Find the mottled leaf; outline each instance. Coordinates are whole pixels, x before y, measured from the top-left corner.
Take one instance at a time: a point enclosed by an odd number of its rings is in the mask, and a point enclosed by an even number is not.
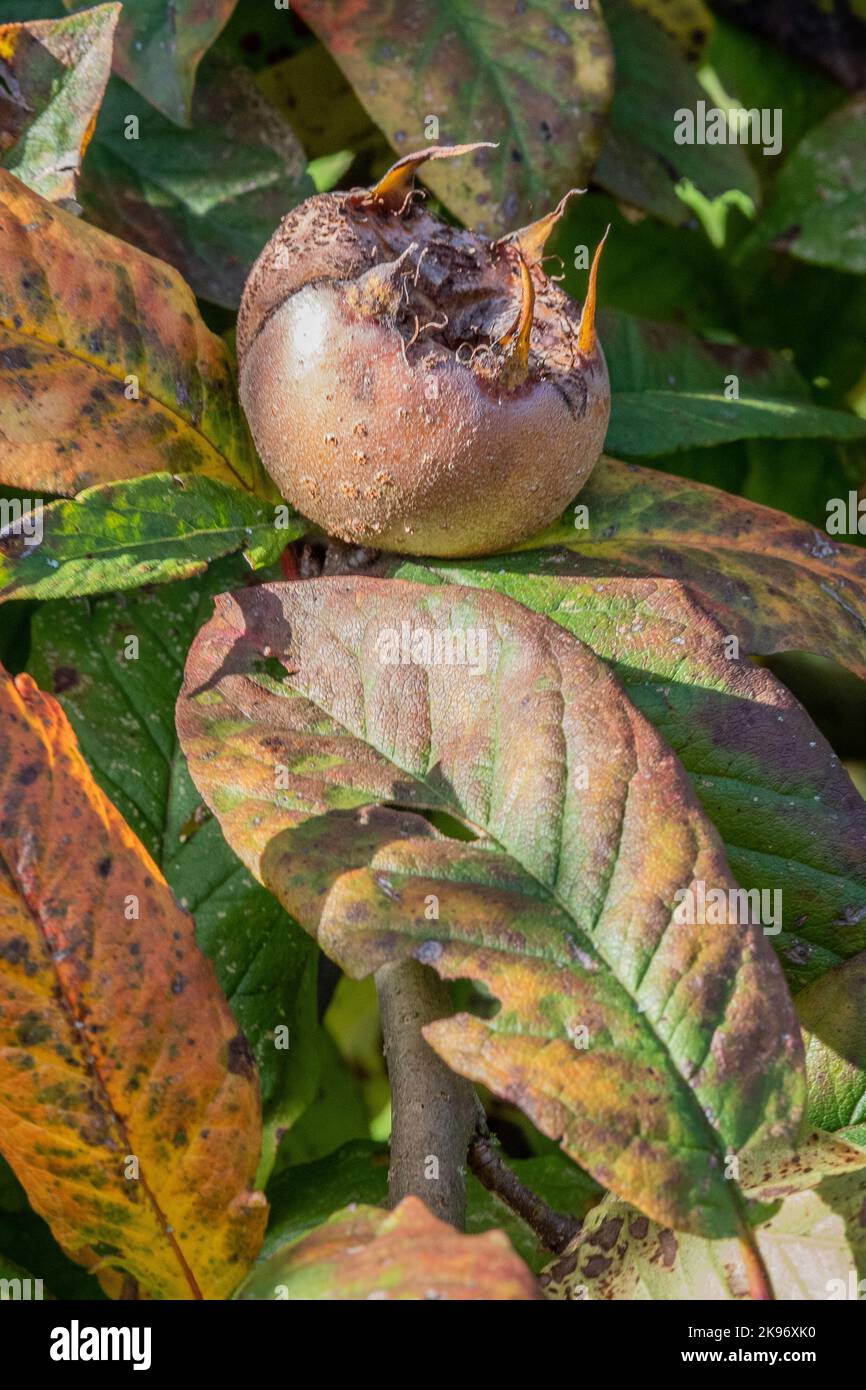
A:
[[[34,618],[29,669],[42,688],[58,696],[96,781],[120,811],[165,876],[177,901],[194,915],[197,943],[214,964],[219,983],[255,1056],[259,1072],[265,1134],[258,1183],[265,1181],[281,1136],[312,1099],[318,1075],[316,1001],[316,950],[313,942],[249,874],[224,841],[217,822],[203,806],[189,776],[174,733],[174,707],[182,679],[184,658],[195,632],[211,612],[214,594],[241,581],[244,564],[236,560],[215,566],[197,580],[123,598],[41,604]],[[137,640],[137,657],[129,660],[130,638]]]
[[[249,268],[284,214],[315,190],[301,147],[291,128],[261,95],[250,73],[240,67],[229,69],[211,62],[196,91],[191,131],[177,127],[117,78],[109,86],[84,171],[80,195],[87,214],[110,232],[169,262],[180,271],[200,297],[236,309]],[[130,115],[138,119],[138,138],[132,141],[125,136]]]
[[[756,240],[768,241],[775,247],[808,262],[851,272],[866,272],[866,96],[860,96],[830,115],[807,134],[788,159],[775,184],[772,197],[755,233]]]
[[[188,123],[197,68],[202,57],[216,39],[232,14],[237,0],[131,0],[123,5],[115,43],[114,70],[169,118],[181,125]],[[63,0],[67,10],[81,9],[81,0]]]
[[[715,198],[731,189],[738,189],[757,202],[760,185],[743,148],[738,145],[677,144],[675,114],[680,109],[696,110],[697,102],[707,96],[673,40],[663,33],[650,17],[625,0],[604,0],[604,14],[613,44],[616,70],[614,99],[598,162],[593,175],[594,181],[619,200],[677,225],[687,222],[691,212],[674,191],[676,183],[687,178],[708,198]]]
[[[0,95],[0,163],[40,195],[51,201],[74,198],[81,161],[89,142],[110,71],[114,31],[122,7],[118,4],[104,4],[69,18],[0,25],[0,64],[4,83]]]
[[[25,489],[70,495],[97,483],[155,472],[192,470],[272,496],[273,491],[257,457],[239,405],[227,348],[201,321],[192,292],[173,269],[44,201],[9,174],[0,169],[0,235],[4,250],[0,266],[0,482]]]
[[[159,869],[90,776],[62,709],[25,675],[13,680],[4,674],[0,688],[0,797],[5,812],[0,831],[0,973],[3,983],[0,1011],[0,1148],[63,1248],[116,1294],[127,1277],[158,1298],[225,1297],[242,1276],[260,1244],[266,1212],[263,1195],[250,1191],[262,1137],[258,1088],[252,1056],[219,990],[212,968],[194,944],[192,920],[176,906]]]
[[[632,702],[670,744],[690,774],[697,797],[724,840],[728,860],[740,886],[763,896],[750,901],[755,920],[764,920],[792,987],[801,986],[844,958],[866,949],[866,805],[828,743],[790,692],[768,670],[757,667],[733,648],[729,636],[675,580],[591,579],[532,573],[523,569],[530,556],[498,556],[479,561],[392,561],[387,572],[401,578],[464,584],[496,590],[555,621],[610,663]]]
[[[827,973],[798,996],[797,1009],[803,1029],[809,1077],[808,1116],[811,1123],[831,1131],[866,1123],[866,951]]]
[[[27,516],[28,536],[23,519],[9,524],[0,534],[0,599],[53,599],[134,588],[147,583],[161,583],[201,573],[211,560],[241,549],[254,568],[275,562],[288,542],[304,532],[308,524],[291,512],[277,512],[270,502],[202,475],[161,473],[86,489],[75,498],[58,500]]]
[[[690,480],[605,457],[600,461],[577,500],[577,507],[588,507],[588,516],[570,511],[558,522],[524,543],[526,572],[587,577],[621,576],[674,578],[686,583],[706,609],[752,653],[764,655],[789,650],[811,651],[866,677],[866,552],[783,514]]]
[[[591,651],[552,623],[493,593],[357,578],[269,585],[223,598],[191,648],[176,719],[191,773],[238,854],[349,973],[361,977],[387,960],[414,955],[446,977],[478,979],[502,1005],[489,1022],[464,1013],[430,1026],[424,1034],[452,1067],[516,1103],[601,1183],[659,1216],[707,1233],[734,1232],[740,1220],[735,1188],[722,1179],[722,1156],[796,1124],[800,1089],[799,1033],[782,976],[767,940],[754,925],[686,926],[672,921],[677,892],[700,880],[729,891],[734,885],[715,834],[699,809],[680,765]],[[444,811],[485,836],[473,844],[443,836],[417,812]],[[417,660],[403,661],[399,648],[417,633]]]
[[[812,1133],[792,1152],[785,1147],[743,1161],[741,1181],[750,1198],[778,1206],[774,1213],[760,1221],[754,1232],[777,1300],[823,1300],[849,1297],[850,1275],[866,1261],[866,1236],[859,1216],[866,1194],[866,1152],[830,1134]],[[592,1211],[570,1250],[549,1266],[541,1281],[548,1297],[617,1300],[696,1300],[717,1301],[749,1298],[749,1287],[736,1245],[731,1240],[711,1241],[662,1227],[616,1199],[608,1197]]]
[[[235,1296],[247,1300],[286,1299],[291,1301],[402,1300],[532,1300],[540,1297],[534,1277],[513,1250],[503,1232],[492,1231],[476,1236],[462,1234],[432,1215],[418,1197],[409,1196],[390,1213],[377,1207],[354,1205],[338,1213],[302,1240],[278,1251],[252,1273]]]
[[[470,226],[494,234],[504,234],[555,205],[567,188],[585,183],[599,150],[604,118],[611,96],[613,75],[610,46],[604,22],[595,6],[577,10],[571,0],[527,0],[514,15],[494,0],[445,0],[433,6],[419,0],[361,1],[348,12],[340,0],[302,0],[295,7],[325,43],[346,74],[361,101],[401,155],[423,148],[429,134],[427,122],[432,114],[440,122],[435,143],[498,142],[498,148],[480,150],[469,158],[428,163],[418,173],[450,210]]]

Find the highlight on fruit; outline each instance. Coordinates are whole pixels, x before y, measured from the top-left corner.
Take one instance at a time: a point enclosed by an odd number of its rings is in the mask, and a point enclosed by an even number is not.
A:
[[[609,378],[595,323],[597,278],[604,237],[594,255],[583,310],[544,272],[546,242],[575,189],[548,215],[495,242],[447,223],[428,208],[413,182],[417,168],[427,160],[471,155],[483,145],[435,146],[398,160],[373,189],[315,195],[287,215],[253,266],[240,304],[237,337],[241,401],[262,459],[285,499],[330,535],[351,543],[393,551],[438,556],[483,555],[514,546],[554,521],[583,486],[601,453],[610,411]]]

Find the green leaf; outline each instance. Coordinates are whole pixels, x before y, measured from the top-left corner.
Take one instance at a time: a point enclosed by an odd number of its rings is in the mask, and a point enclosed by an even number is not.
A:
[[[277,1174],[290,1165],[315,1163],[346,1143],[369,1140],[369,1122],[361,1085],[327,1028],[320,1025],[316,1034],[315,1074],[317,1081],[314,1095],[309,1105],[287,1134],[280,1147],[276,1166]]]
[[[605,447],[609,452],[638,456],[660,456],[691,447],[714,445],[747,438],[821,438],[845,440],[866,439],[866,421],[851,413],[826,409],[813,403],[805,381],[785,357],[772,351],[710,342],[677,325],[658,323],[610,309],[600,316],[600,333],[613,386],[610,425]]]
[[[237,579],[243,565],[234,559],[195,581],[125,597],[42,604],[34,619],[30,670],[41,686],[60,700],[96,779],[160,866],[177,900],[194,914],[198,944],[213,961],[221,986],[257,1058],[266,1132],[260,1182],[270,1169],[279,1139],[313,1097],[317,1078],[315,991],[317,953],[306,936],[263,888],[254,882],[224,841],[217,823],[201,804],[174,735],[174,707],[189,641],[210,611],[214,594]],[[280,1026],[288,1029],[288,1036],[274,1034]]]
[[[783,399],[728,399],[721,393],[654,391],[630,393],[617,390],[613,393],[610,425],[605,446],[611,452],[635,456],[660,456],[681,448],[710,445],[746,438],[831,438],[845,441],[866,438],[866,420],[850,414]]]
[[[557,203],[565,189],[586,182],[598,152],[612,88],[611,50],[604,22],[595,6],[578,9],[559,0],[525,0],[519,16],[520,43],[515,43],[514,18],[495,0],[442,0],[439,4],[408,8],[395,0],[383,5],[364,0],[348,12],[340,0],[302,0],[294,6],[330,50],[367,110],[401,156],[425,147],[431,113],[440,123],[435,143],[498,142],[498,148],[480,150],[472,157],[429,163],[418,174],[449,209],[469,226],[492,235],[508,233]]]
[[[114,70],[170,119],[181,125],[188,124],[197,68],[201,58],[218,36],[234,10],[237,0],[208,0],[207,5],[195,0],[129,0],[124,4],[117,32],[114,56]],[[67,10],[74,11],[82,9],[82,0],[63,0]]]
[[[762,932],[749,924],[693,927],[673,922],[677,892],[697,880],[734,889],[718,840],[694,800],[684,770],[593,654],[554,624],[495,594],[353,577],[264,586],[223,598],[191,648],[176,721],[191,773],[237,852],[351,976],[367,975],[386,960],[414,955],[446,977],[478,979],[502,1004],[491,1021],[463,1014],[427,1027],[424,1035],[451,1066],[519,1106],[599,1181],[664,1219],[717,1234],[739,1228],[736,1190],[721,1178],[723,1154],[797,1125],[800,1085],[799,1032],[778,964]],[[405,630],[421,632],[432,654],[434,634],[458,633],[464,660],[391,663]],[[484,836],[472,844],[437,833],[417,811],[445,811]]]
[[[52,502],[41,511],[42,540],[35,544],[9,526],[0,537],[0,599],[51,599],[122,590],[189,577],[202,572],[211,560],[242,549],[254,569],[274,562],[290,540],[303,533],[308,524],[289,512],[285,519],[270,503],[203,475],[161,473],[90,488],[73,498]],[[288,519],[288,527],[277,529],[276,521]]]
[[[737,145],[676,144],[675,112],[680,109],[693,109],[706,95],[672,39],[660,31],[650,18],[624,0],[605,0],[604,13],[613,43],[616,69],[615,95],[605,136],[593,180],[616,198],[674,225],[686,223],[690,212],[674,191],[676,183],[688,177],[706,197],[714,198],[731,189],[740,189],[757,202],[760,196],[759,183],[743,149]]]
[[[691,777],[696,796],[724,840],[728,860],[740,886],[767,896],[754,900],[793,987],[800,986],[844,958],[866,949],[866,806],[832,749],[797,701],[771,673],[733,654],[729,637],[676,580],[592,579],[532,573],[533,553],[478,561],[393,561],[388,570],[399,578],[493,589],[556,622],[610,663],[629,698],[678,754]]]
[[[0,1209],[0,1246],[6,1259],[24,1268],[35,1271],[35,1276],[43,1279],[45,1290],[62,1299],[103,1301],[106,1297],[96,1278],[70,1259],[55,1240],[46,1222],[29,1207],[25,1198],[21,1210]],[[2,1160],[2,1165],[9,1173],[8,1165]]]
[[[866,951],[826,974],[798,996],[797,1009],[803,1029],[809,1078],[808,1117],[811,1124],[833,1131],[866,1122],[866,1031],[864,1027],[864,1007],[866,1003]]]
[[[866,1234],[859,1216],[866,1193],[866,1152],[831,1134],[812,1133],[801,1142],[794,1154],[785,1146],[772,1147],[742,1163],[741,1182],[746,1193],[756,1202],[775,1204],[756,1226],[755,1234],[777,1300],[823,1300],[849,1297],[849,1280],[855,1265],[861,1273],[866,1267]],[[549,1298],[707,1300],[712,1302],[750,1297],[749,1285],[736,1243],[730,1240],[713,1241],[661,1227],[609,1195],[590,1215],[569,1252],[551,1264],[541,1279]]]
[[[317,189],[305,172],[306,158],[291,128],[268,103],[247,70],[208,60],[195,95],[192,129],[179,129],[118,78],[110,82],[84,170],[80,197],[88,214],[108,231],[173,264],[200,297],[236,309],[249,268],[284,214]],[[137,139],[128,138],[130,117],[138,121]]]
[[[778,46],[723,19],[717,17],[707,60],[734,104],[747,108],[782,108],[785,149],[789,151],[815,122],[844,100],[844,90],[816,69],[811,51],[803,62],[781,50]],[[772,176],[777,172],[775,161],[765,161],[759,149],[755,162],[760,171],[762,164]]]
[[[104,4],[69,18],[0,25],[0,44],[5,84],[0,104],[3,119],[0,137],[0,164],[42,196],[51,201],[74,198],[78,173],[110,72],[113,38],[121,8],[120,4]]]
[[[780,513],[695,482],[603,456],[577,500],[577,512],[570,511],[550,528],[522,544],[528,573],[673,578],[687,584],[703,606],[728,633],[737,635],[749,653],[765,655],[796,649],[822,655],[866,678],[866,553]]]
[[[766,242],[804,261],[849,272],[866,273],[866,96],[859,96],[840,109],[833,112],[807,134],[788,159],[775,184],[773,196],[755,232],[755,241]]]

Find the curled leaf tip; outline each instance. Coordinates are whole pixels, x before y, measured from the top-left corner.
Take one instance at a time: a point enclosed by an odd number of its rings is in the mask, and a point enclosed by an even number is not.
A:
[[[404,156],[393,165],[373,188],[359,196],[357,201],[364,203],[374,203],[396,213],[400,212],[413,185],[416,170],[426,161],[446,158],[468,154],[480,149],[497,147],[496,143],[487,141],[449,146],[435,146]]]
[[[590,356],[596,344],[595,322],[598,269],[602,252],[610,231],[610,223],[595,251],[590,271],[587,292],[582,311],[578,332],[578,347],[583,356]]]
[[[586,193],[585,189],[572,188],[566,193],[555,208],[546,215],[501,239],[495,245],[515,244],[529,265],[535,264],[540,261],[544,248],[555,226],[561,218],[568,203],[572,197]]]

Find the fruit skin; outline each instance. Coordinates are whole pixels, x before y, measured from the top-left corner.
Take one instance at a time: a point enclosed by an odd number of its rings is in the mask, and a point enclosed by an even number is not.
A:
[[[574,302],[547,279],[537,259],[527,270],[520,254],[531,242],[490,243],[468,231],[450,227],[408,197],[397,209],[375,201],[374,194],[329,194],[312,197],[286,217],[250,272],[237,323],[241,400],[263,461],[286,499],[329,534],[353,543],[404,553],[470,557],[508,549],[558,517],[586,480],[601,452],[609,418],[609,384],[604,357],[593,331],[587,351],[580,350],[581,314]],[[515,331],[520,310],[524,329],[522,350]]]

